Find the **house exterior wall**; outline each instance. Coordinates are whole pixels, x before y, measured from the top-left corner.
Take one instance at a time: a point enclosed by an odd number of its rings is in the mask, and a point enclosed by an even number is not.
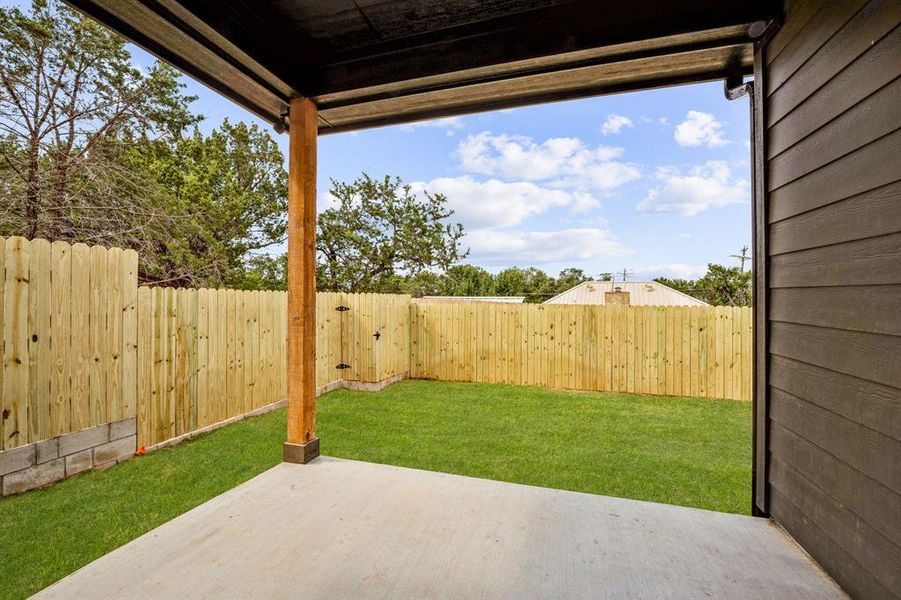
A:
[[[758,478],[758,501],[852,596],[864,598],[901,597],[901,76],[901,3],[890,0],[796,0],[787,4],[784,24],[757,57],[763,70],[757,98],[763,100],[764,147],[762,151],[763,179],[764,233],[767,295],[758,297],[758,309],[765,309],[767,330],[759,333],[765,341],[766,387],[757,408],[764,421],[765,491]]]

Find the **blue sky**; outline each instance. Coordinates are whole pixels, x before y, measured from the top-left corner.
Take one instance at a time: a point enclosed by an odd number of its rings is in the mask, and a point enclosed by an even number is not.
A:
[[[581,267],[591,274],[631,269],[631,280],[649,279],[658,275],[692,277],[702,274],[708,262],[738,264],[729,257],[750,241],[750,189],[748,100],[725,101],[721,81],[536,106],[320,137],[318,188],[321,208],[328,206],[329,178],[350,181],[364,171],[373,176],[398,175],[415,187],[444,193],[468,235],[463,240],[472,252],[466,261],[496,272],[507,266],[538,266],[554,276],[562,267]],[[201,129],[208,131],[225,119],[264,122],[202,85],[184,77],[188,93],[199,96],[192,109],[206,117]],[[154,58],[132,46],[136,64],[148,66]],[[287,154],[287,137],[271,131]],[[22,0],[2,4],[26,4]]]
[[[445,193],[468,234],[464,240],[472,252],[466,261],[496,272],[507,266],[537,266],[554,275],[563,267],[579,267],[592,274],[630,269],[632,281],[661,276],[695,277],[705,272],[707,262],[734,264],[730,256],[750,241],[750,202],[749,132],[747,99],[726,102],[720,81],[543,105],[320,137],[318,184],[321,208],[328,206],[329,178],[350,181],[364,171],[374,176],[397,175],[417,188]],[[208,116],[203,128],[215,127],[223,118],[253,120],[253,116],[198,84],[189,81],[189,91],[199,96],[194,109]],[[287,136],[281,135],[278,142],[287,153]]]

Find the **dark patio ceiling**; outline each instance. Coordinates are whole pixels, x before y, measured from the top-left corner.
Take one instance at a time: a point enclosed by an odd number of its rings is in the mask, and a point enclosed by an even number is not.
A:
[[[750,73],[752,59],[750,26],[754,23],[780,18],[781,0],[634,0],[630,2],[593,0],[168,0],[67,0],[69,3],[273,123],[279,123],[291,96],[313,97],[320,109],[320,134],[512,106],[718,78],[730,73]]]

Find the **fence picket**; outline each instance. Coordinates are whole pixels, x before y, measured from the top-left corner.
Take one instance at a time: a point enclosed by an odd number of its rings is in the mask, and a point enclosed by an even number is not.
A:
[[[36,239],[30,242],[30,261],[28,315],[28,375],[29,391],[27,400],[28,424],[27,438],[29,442],[52,437],[49,432],[49,423],[51,407],[50,382],[51,374],[51,244],[46,240]]]

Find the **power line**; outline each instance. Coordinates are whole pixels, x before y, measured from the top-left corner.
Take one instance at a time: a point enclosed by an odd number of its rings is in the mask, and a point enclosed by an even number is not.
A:
[[[741,249],[740,254],[736,255],[730,255],[731,258],[737,258],[740,262],[740,270],[743,274],[744,270],[746,261],[751,261],[751,257],[748,253],[749,248],[746,244]]]

